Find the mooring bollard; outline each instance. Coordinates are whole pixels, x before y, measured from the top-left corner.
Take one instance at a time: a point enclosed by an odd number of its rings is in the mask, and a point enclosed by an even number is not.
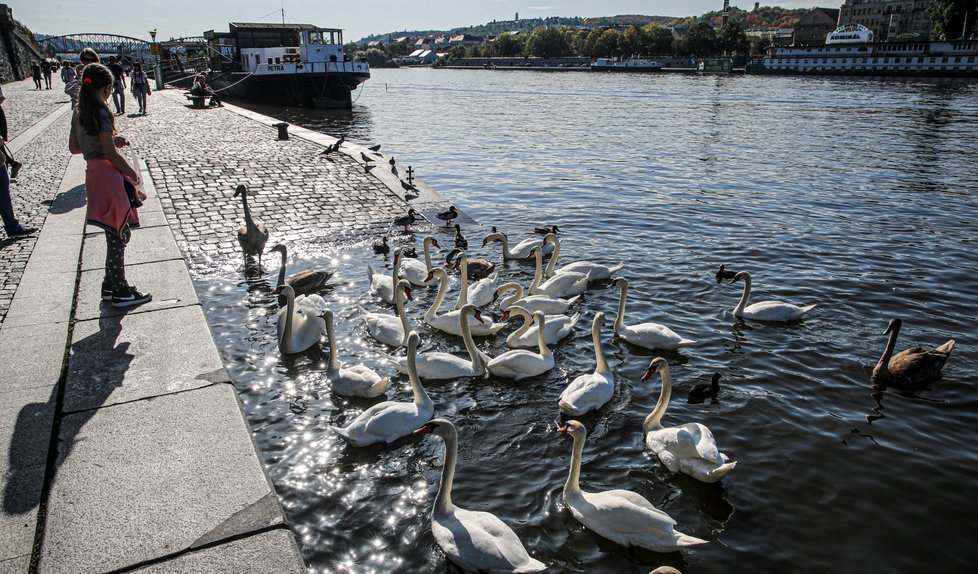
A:
[[[272,125],[278,128],[278,140],[289,140],[288,128],[290,124],[284,122],[280,122]]]

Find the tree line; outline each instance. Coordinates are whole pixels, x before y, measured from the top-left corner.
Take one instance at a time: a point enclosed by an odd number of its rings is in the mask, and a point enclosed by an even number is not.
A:
[[[527,33],[514,34],[503,33],[490,43],[472,46],[454,46],[447,49],[447,64],[464,57],[541,57],[545,58],[580,57],[594,58],[620,57],[652,58],[666,56],[697,57],[718,56],[743,56],[763,54],[769,46],[768,40],[748,38],[740,22],[730,21],[717,31],[707,22],[694,23],[682,36],[676,37],[672,30],[653,23],[642,26],[628,26],[623,32],[612,28],[604,29],[580,30],[565,26],[557,28],[538,27]],[[347,51],[357,58],[365,58],[371,66],[381,67],[412,52],[415,48],[413,43],[402,42],[367,48],[356,44],[347,45]]]

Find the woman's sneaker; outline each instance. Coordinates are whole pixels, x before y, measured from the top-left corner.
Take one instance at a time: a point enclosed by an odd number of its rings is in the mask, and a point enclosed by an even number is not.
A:
[[[138,305],[148,302],[152,300],[152,295],[148,293],[144,294],[139,292],[135,287],[130,285],[120,290],[115,291],[112,296],[111,303],[113,307],[126,307]]]
[[[103,281],[101,287],[101,299],[104,301],[111,301],[113,298],[113,290],[108,282]]]

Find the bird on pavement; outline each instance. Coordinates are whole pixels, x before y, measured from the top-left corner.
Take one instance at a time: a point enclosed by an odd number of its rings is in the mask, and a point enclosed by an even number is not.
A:
[[[412,184],[408,183],[403,180],[399,180],[402,187],[405,191],[418,192],[418,188]]]
[[[391,169],[391,173],[397,177],[399,177],[399,173],[397,168],[396,166],[392,166]]]
[[[412,208],[410,208],[407,214],[403,216],[393,219],[393,224],[403,226],[406,230],[410,225],[418,220],[416,217],[418,213]]]
[[[448,208],[450,209],[437,213],[437,218],[442,220],[446,222],[445,226],[448,227],[454,219],[458,217],[458,211],[453,205]]]
[[[379,153],[380,147],[381,149],[381,144],[379,144],[372,146],[368,147],[369,150],[375,152]]]
[[[388,163],[393,167],[395,166],[396,162],[393,156],[389,159]]]
[[[377,166],[373,164],[368,164],[366,163],[363,165],[364,173],[369,173],[371,169],[375,168]]]
[[[364,162],[365,162],[369,163],[374,161],[373,158],[362,152],[361,151],[361,156]]]

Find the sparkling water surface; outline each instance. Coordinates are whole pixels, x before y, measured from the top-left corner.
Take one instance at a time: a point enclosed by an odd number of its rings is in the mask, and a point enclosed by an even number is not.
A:
[[[495,224],[515,242],[532,235],[533,225],[559,225],[563,260],[625,261],[630,286],[626,323],[660,321],[700,344],[674,352],[650,352],[612,339],[619,292],[603,282],[576,307],[583,316],[572,337],[553,347],[557,368],[524,382],[467,379],[426,384],[438,415],[455,421],[459,431],[459,456],[453,498],[460,507],[494,512],[516,531],[531,554],[558,572],[644,573],[666,563],[688,572],[964,572],[978,560],[971,498],[978,464],[978,395],[975,391],[978,258],[974,244],[978,223],[978,83],[908,80],[377,69],[349,112],[256,108],[271,116],[365,144],[381,143],[385,159],[392,156],[480,223],[463,227],[475,256],[501,261],[499,243],[481,249],[481,237]],[[436,437],[408,438],[386,447],[350,448],[326,427],[344,424],[376,401],[332,396],[324,374],[329,348],[281,357],[275,339],[274,264],[260,277],[246,277],[237,258],[197,259],[192,268],[211,324],[310,572],[433,572],[447,568],[430,532],[430,511],[439,483],[444,447]],[[679,553],[629,552],[579,525],[560,499],[572,451],[570,437],[556,432],[557,397],[572,378],[595,369],[589,324],[597,310],[607,314],[602,341],[619,390],[608,406],[581,419],[589,428],[581,480],[584,490],[627,489],[639,492],[678,521],[677,529],[710,542]],[[366,264],[389,273],[391,259],[371,252],[372,238],[354,232],[314,243],[299,233],[277,237],[293,251],[293,270],[326,266],[337,270],[325,297],[336,314],[339,355],[344,364],[364,363],[394,378],[388,399],[411,401],[407,380],[386,360],[391,350],[367,337],[356,307],[394,312],[367,294]],[[675,392],[663,424],[705,423],[737,468],[718,485],[670,474],[644,447],[641,424],[656,402],[661,380],[640,381],[650,359],[660,354],[670,362]],[[869,376],[885,344],[883,330],[894,315],[905,321],[898,348],[958,340],[942,380],[918,392],[873,389]],[[786,325],[734,319],[742,283],[717,285],[713,277],[719,265],[753,274],[753,298],[819,305],[806,320]],[[464,352],[461,339],[436,333],[420,321],[436,292],[417,287],[407,311],[424,350]],[[443,263],[453,235],[432,226],[417,226],[411,235],[392,228],[393,244],[417,244],[430,233],[441,241],[432,258]],[[686,404],[685,391],[718,370],[725,376],[718,401]],[[502,276],[529,285],[533,266],[513,261],[500,267]],[[476,340],[491,356],[506,350],[502,337]],[[443,309],[455,306],[456,278]]]

